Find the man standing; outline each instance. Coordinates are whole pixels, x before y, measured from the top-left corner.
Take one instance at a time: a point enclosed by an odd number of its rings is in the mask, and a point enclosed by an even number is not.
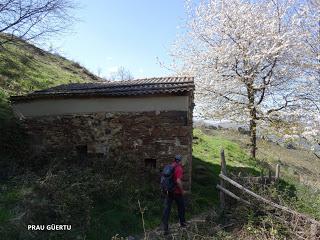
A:
[[[186,227],[187,225],[185,219],[185,206],[184,199],[183,195],[186,193],[183,188],[182,177],[183,179],[183,168],[181,164],[182,157],[181,155],[177,155],[176,157],[175,155],[175,160],[172,164],[172,166],[174,170],[173,175],[173,180],[175,184],[174,190],[171,192],[165,192],[164,207],[162,219],[162,222],[164,230],[164,234],[168,234],[169,230],[168,225],[172,203],[174,201],[176,202],[178,210],[178,214],[181,228],[182,227]]]

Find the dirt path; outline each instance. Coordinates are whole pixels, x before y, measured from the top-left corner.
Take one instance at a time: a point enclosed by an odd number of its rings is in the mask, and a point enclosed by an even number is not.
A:
[[[180,223],[170,224],[169,229],[169,234],[165,236],[162,229],[159,227],[155,229],[146,232],[145,235],[143,234],[138,237],[129,239],[130,240],[141,240],[145,239],[150,240],[164,240],[169,240],[192,239],[207,239],[198,234],[200,229],[204,227],[206,224],[206,218],[209,214],[202,214],[204,215],[200,215],[188,220],[188,226],[184,228],[180,227]]]
[[[168,235],[164,237],[163,230],[160,228],[150,231],[146,233],[147,239],[183,239],[184,235],[186,237],[191,234],[194,235],[194,232],[198,232],[198,224],[204,224],[206,219],[202,219],[198,217],[190,220],[187,222],[189,223],[187,227],[182,228],[179,223],[173,224],[170,225],[170,230]]]

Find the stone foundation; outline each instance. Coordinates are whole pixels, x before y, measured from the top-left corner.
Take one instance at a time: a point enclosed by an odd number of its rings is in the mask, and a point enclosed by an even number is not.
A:
[[[150,112],[129,112],[80,114],[57,116],[51,116],[27,118],[24,122],[28,132],[34,141],[33,143],[39,154],[52,154],[63,153],[86,158],[95,157],[101,157],[107,160],[120,155],[125,158],[129,158],[135,162],[137,168],[147,171],[151,170],[160,173],[164,166],[172,161],[175,155],[179,154],[183,156],[183,163],[185,167],[185,174],[184,179],[187,189],[190,189],[191,177],[192,151],[192,112],[182,111],[154,111]]]

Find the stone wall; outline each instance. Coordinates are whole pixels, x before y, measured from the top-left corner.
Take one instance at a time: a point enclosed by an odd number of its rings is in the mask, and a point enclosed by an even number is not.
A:
[[[163,166],[171,162],[176,154],[180,154],[183,156],[185,168],[185,176],[184,178],[187,188],[189,188],[191,179],[192,145],[192,108],[191,111],[160,111],[125,113],[106,113],[78,114],[59,116],[52,116],[28,118],[24,120],[25,125],[29,134],[33,137],[33,143],[39,154],[51,154],[62,153],[74,155],[87,155],[87,157],[101,157],[107,160],[120,155],[127,158],[133,159],[137,168],[146,169],[146,171],[151,168],[160,174]]]

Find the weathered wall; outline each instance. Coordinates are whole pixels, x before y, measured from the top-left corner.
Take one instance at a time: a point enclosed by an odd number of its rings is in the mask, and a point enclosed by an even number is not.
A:
[[[82,113],[115,112],[131,112],[154,111],[188,111],[188,104],[189,96],[140,96],[138,97],[113,97],[97,98],[98,97],[87,98],[42,99],[37,99],[27,102],[19,102],[13,104],[13,108],[18,116],[25,117],[47,116],[52,115],[60,115]]]
[[[185,168],[185,181],[188,188],[191,180],[192,144],[192,99],[190,99],[189,111],[158,111],[136,112],[123,112],[109,113],[103,112],[87,114],[77,114],[26,118],[24,122],[30,135],[34,136],[34,145],[38,146],[38,150],[47,153],[63,152],[77,154],[77,151],[82,151],[86,150],[90,156],[98,155],[107,159],[120,155],[134,160],[138,168],[144,169],[146,159],[156,159],[156,171],[161,171],[164,165],[172,161],[176,154],[180,154],[183,156]]]

